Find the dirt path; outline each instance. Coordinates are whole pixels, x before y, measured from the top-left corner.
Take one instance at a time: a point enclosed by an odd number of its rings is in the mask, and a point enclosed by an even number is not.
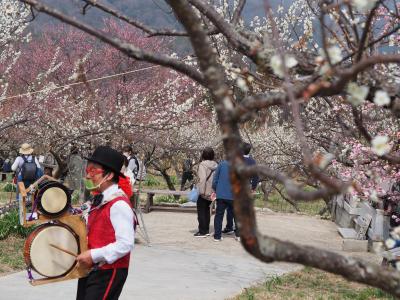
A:
[[[278,238],[337,252],[344,254],[372,260],[378,263],[381,259],[377,256],[370,253],[351,253],[342,251],[342,239],[338,234],[336,224],[328,220],[324,220],[318,217],[294,214],[276,213],[265,211],[257,211],[257,223],[260,231],[265,234]],[[223,253],[231,255],[243,255],[247,253],[232,236],[225,236],[225,239],[220,243],[213,242],[212,236],[205,238],[194,238],[192,234],[196,232],[197,222],[197,215],[188,213],[180,213],[152,212],[143,216],[149,233],[152,244],[175,247],[177,246],[186,249],[194,249],[211,253]],[[213,231],[213,226],[211,226],[211,231]]]

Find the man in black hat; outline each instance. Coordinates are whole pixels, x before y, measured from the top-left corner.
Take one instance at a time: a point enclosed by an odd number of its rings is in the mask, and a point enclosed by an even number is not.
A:
[[[108,146],[99,146],[88,160],[85,183],[86,188],[96,193],[93,199],[89,212],[87,223],[88,250],[80,254],[77,258],[78,263],[93,268],[87,277],[78,280],[77,300],[118,299],[128,274],[130,253],[134,245],[134,229],[136,221],[129,199],[118,186],[119,177],[124,175],[120,173],[124,160],[123,155]]]

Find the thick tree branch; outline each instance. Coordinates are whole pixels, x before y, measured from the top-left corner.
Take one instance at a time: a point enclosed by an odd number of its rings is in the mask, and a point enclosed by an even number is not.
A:
[[[252,51],[251,43],[237,32],[232,25],[225,20],[215,9],[203,0],[187,0],[209,19],[220,31],[228,40],[230,44],[240,52],[253,59],[254,61],[256,58],[256,51]]]
[[[255,175],[262,176],[283,184],[289,197],[296,200],[311,201],[325,197],[331,196],[336,194],[345,192],[350,184],[348,183],[341,182],[341,184],[332,179],[331,180],[336,182],[335,188],[321,188],[316,190],[310,191],[306,191],[301,188],[297,183],[288,177],[284,174],[272,169],[267,166],[258,164],[254,166],[246,166],[237,168],[237,173],[248,178],[249,178]]]
[[[253,247],[249,248],[251,253],[260,255],[258,258],[265,262],[282,261],[286,262],[299,263],[327,271],[336,274],[340,275],[350,280],[371,285],[386,291],[396,296],[400,296],[400,274],[398,271],[386,269],[374,264],[369,263],[328,251],[308,246],[301,246],[287,241],[283,241],[263,235],[257,232],[256,234],[261,250],[260,252]]]

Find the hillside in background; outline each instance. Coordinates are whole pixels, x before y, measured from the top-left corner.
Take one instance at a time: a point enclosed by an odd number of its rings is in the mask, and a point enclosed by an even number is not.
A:
[[[161,0],[101,0],[101,2],[117,9],[127,15],[146,24],[156,28],[161,28],[165,27],[174,28],[179,28],[180,26],[176,20],[171,10],[165,2]],[[82,20],[94,26],[101,26],[102,20],[106,15],[99,10],[94,8],[89,8],[84,16],[81,12],[83,6],[81,1],[77,0],[41,0],[45,3],[57,8],[66,14],[73,15]],[[255,14],[259,14],[263,9],[263,0],[248,0],[243,14],[246,20],[249,20],[253,18]],[[30,25],[31,29],[34,33],[40,31],[40,27],[44,24],[58,22],[58,21],[43,14],[39,14],[35,21]],[[275,3],[288,2],[288,0],[282,1],[274,0],[271,2]]]
[[[175,18],[169,6],[162,0],[99,0],[103,3],[120,11],[130,17],[154,28],[163,28],[180,29],[182,28]],[[87,9],[85,14],[82,14],[83,5],[81,0],[41,0],[45,3],[52,7],[56,8],[69,16],[73,16],[80,20],[97,28],[101,29],[105,18],[110,17],[100,10],[92,7]],[[50,25],[56,24],[60,24],[61,22],[53,18],[42,13],[38,13],[36,17],[30,24],[28,28],[33,34],[33,36],[37,36]],[[242,15],[243,15],[247,23],[256,15],[263,15],[263,0],[248,0]],[[187,38],[177,37],[167,44],[169,49],[182,55],[186,55],[192,52],[190,43]],[[292,1],[286,0],[272,0],[272,3],[289,3]]]

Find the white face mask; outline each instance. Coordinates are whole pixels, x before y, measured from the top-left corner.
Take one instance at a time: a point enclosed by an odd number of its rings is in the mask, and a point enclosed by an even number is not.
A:
[[[84,179],[85,188],[89,191],[91,191],[98,190],[103,183],[108,180],[106,177],[99,183],[100,184],[94,185],[92,180],[90,179]]]
[[[123,155],[128,158],[130,155],[129,153],[125,152],[124,151]]]

